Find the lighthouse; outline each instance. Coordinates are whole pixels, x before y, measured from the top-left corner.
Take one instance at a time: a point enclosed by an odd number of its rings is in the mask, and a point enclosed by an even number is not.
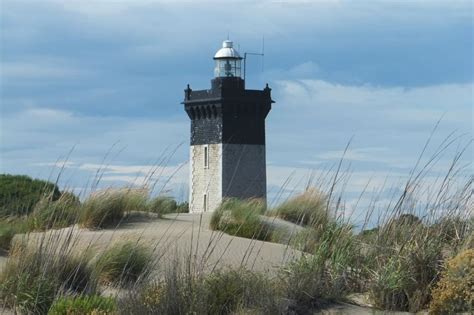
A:
[[[209,212],[215,210],[225,198],[237,198],[242,199],[255,198],[266,199],[266,159],[265,136],[265,120],[272,106],[271,91],[267,84],[263,90],[251,90],[245,88],[245,81],[242,77],[242,58],[233,45],[232,41],[225,40],[214,56],[215,63],[214,77],[211,81],[211,88],[206,90],[192,90],[189,83],[186,89],[183,104],[191,122],[190,135],[190,155],[189,208],[191,213]]]

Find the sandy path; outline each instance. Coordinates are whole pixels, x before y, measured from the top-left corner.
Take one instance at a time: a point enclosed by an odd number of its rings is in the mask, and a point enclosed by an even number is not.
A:
[[[155,218],[145,214],[135,213],[117,228],[94,231],[73,227],[41,233],[32,233],[29,237],[29,242],[47,239],[47,244],[70,238],[74,243],[74,250],[79,252],[90,251],[94,254],[100,253],[111,244],[124,240],[139,240],[155,249],[155,258],[158,262],[157,266],[163,266],[170,262],[174,262],[176,257],[182,258],[191,256],[198,265],[205,269],[212,269],[215,265],[236,267],[243,266],[250,269],[261,271],[272,271],[301,254],[297,251],[293,250],[287,246],[280,244],[253,240],[232,236],[219,232],[209,230],[210,214],[199,215],[195,214],[171,214],[162,219]],[[0,269],[6,258],[0,256]],[[22,236],[15,236],[17,240]]]

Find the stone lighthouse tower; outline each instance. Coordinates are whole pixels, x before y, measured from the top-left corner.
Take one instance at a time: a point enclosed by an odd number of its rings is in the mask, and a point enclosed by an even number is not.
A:
[[[191,121],[190,154],[190,181],[189,202],[190,212],[195,213],[211,211],[215,210],[224,198],[266,198],[266,164],[265,141],[265,119],[272,107],[271,90],[268,85],[262,90],[250,90],[245,88],[245,82],[241,75],[242,71],[241,64],[242,58],[234,48],[232,41],[226,40],[214,56],[215,64],[214,77],[211,81],[211,89],[194,91],[188,86],[185,91],[184,106]]]

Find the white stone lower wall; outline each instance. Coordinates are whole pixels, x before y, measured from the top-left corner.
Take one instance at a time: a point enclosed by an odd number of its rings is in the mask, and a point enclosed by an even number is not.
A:
[[[214,211],[220,204],[222,200],[222,144],[208,144],[210,145],[195,145],[190,147],[190,198],[189,205],[191,213],[198,213],[208,211]],[[204,165],[204,151],[206,146],[208,147],[208,155],[209,159],[207,169]],[[204,197],[205,193],[207,197],[207,209],[204,209]]]
[[[222,157],[222,191],[223,197],[252,198],[259,198],[266,199],[266,160],[265,145],[233,144],[224,144]]]

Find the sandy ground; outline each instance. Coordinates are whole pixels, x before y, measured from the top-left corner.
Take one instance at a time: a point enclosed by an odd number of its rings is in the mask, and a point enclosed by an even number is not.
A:
[[[203,269],[212,269],[216,266],[223,267],[228,266],[237,267],[242,266],[254,270],[271,272],[301,254],[285,245],[231,236],[223,233],[209,230],[210,215],[184,214],[170,214],[161,219],[142,213],[134,213],[123,223],[118,228],[95,231],[80,229],[76,226],[42,233],[31,233],[28,240],[30,244],[39,241],[47,239],[49,243],[69,239],[74,251],[81,252],[87,251],[96,254],[101,252],[112,244],[125,240],[139,241],[155,249],[155,258],[158,266],[163,266],[170,262],[174,264],[175,258],[191,257]],[[300,227],[290,224],[278,219],[269,218],[265,219],[274,225],[287,230],[287,239],[291,238]],[[0,256],[0,269],[4,264],[6,256]],[[19,241],[22,236],[16,236],[15,241]]]
[[[209,225],[210,215],[182,214],[170,214],[161,219],[142,213],[135,213],[117,228],[95,231],[80,229],[77,226],[43,233],[31,233],[29,240],[30,244],[46,239],[48,243],[69,240],[69,244],[73,244],[73,250],[79,253],[91,252],[96,255],[112,244],[125,240],[135,240],[149,245],[155,248],[156,275],[159,276],[160,266],[168,266],[176,261],[176,258],[191,257],[202,270],[212,270],[215,266],[220,267],[230,266],[235,267],[243,266],[250,269],[267,272],[273,272],[290,260],[299,257],[301,253],[281,244],[258,241],[232,236],[219,232],[211,231]],[[376,311],[370,308],[349,304],[338,304],[314,314],[406,314],[408,313],[386,312]],[[274,218],[264,218],[267,222],[283,230],[282,237],[289,241],[302,227]],[[6,256],[0,254],[0,271],[5,264]],[[0,309],[0,314],[11,315],[12,311]],[[18,241],[21,236],[17,236],[14,241]]]

